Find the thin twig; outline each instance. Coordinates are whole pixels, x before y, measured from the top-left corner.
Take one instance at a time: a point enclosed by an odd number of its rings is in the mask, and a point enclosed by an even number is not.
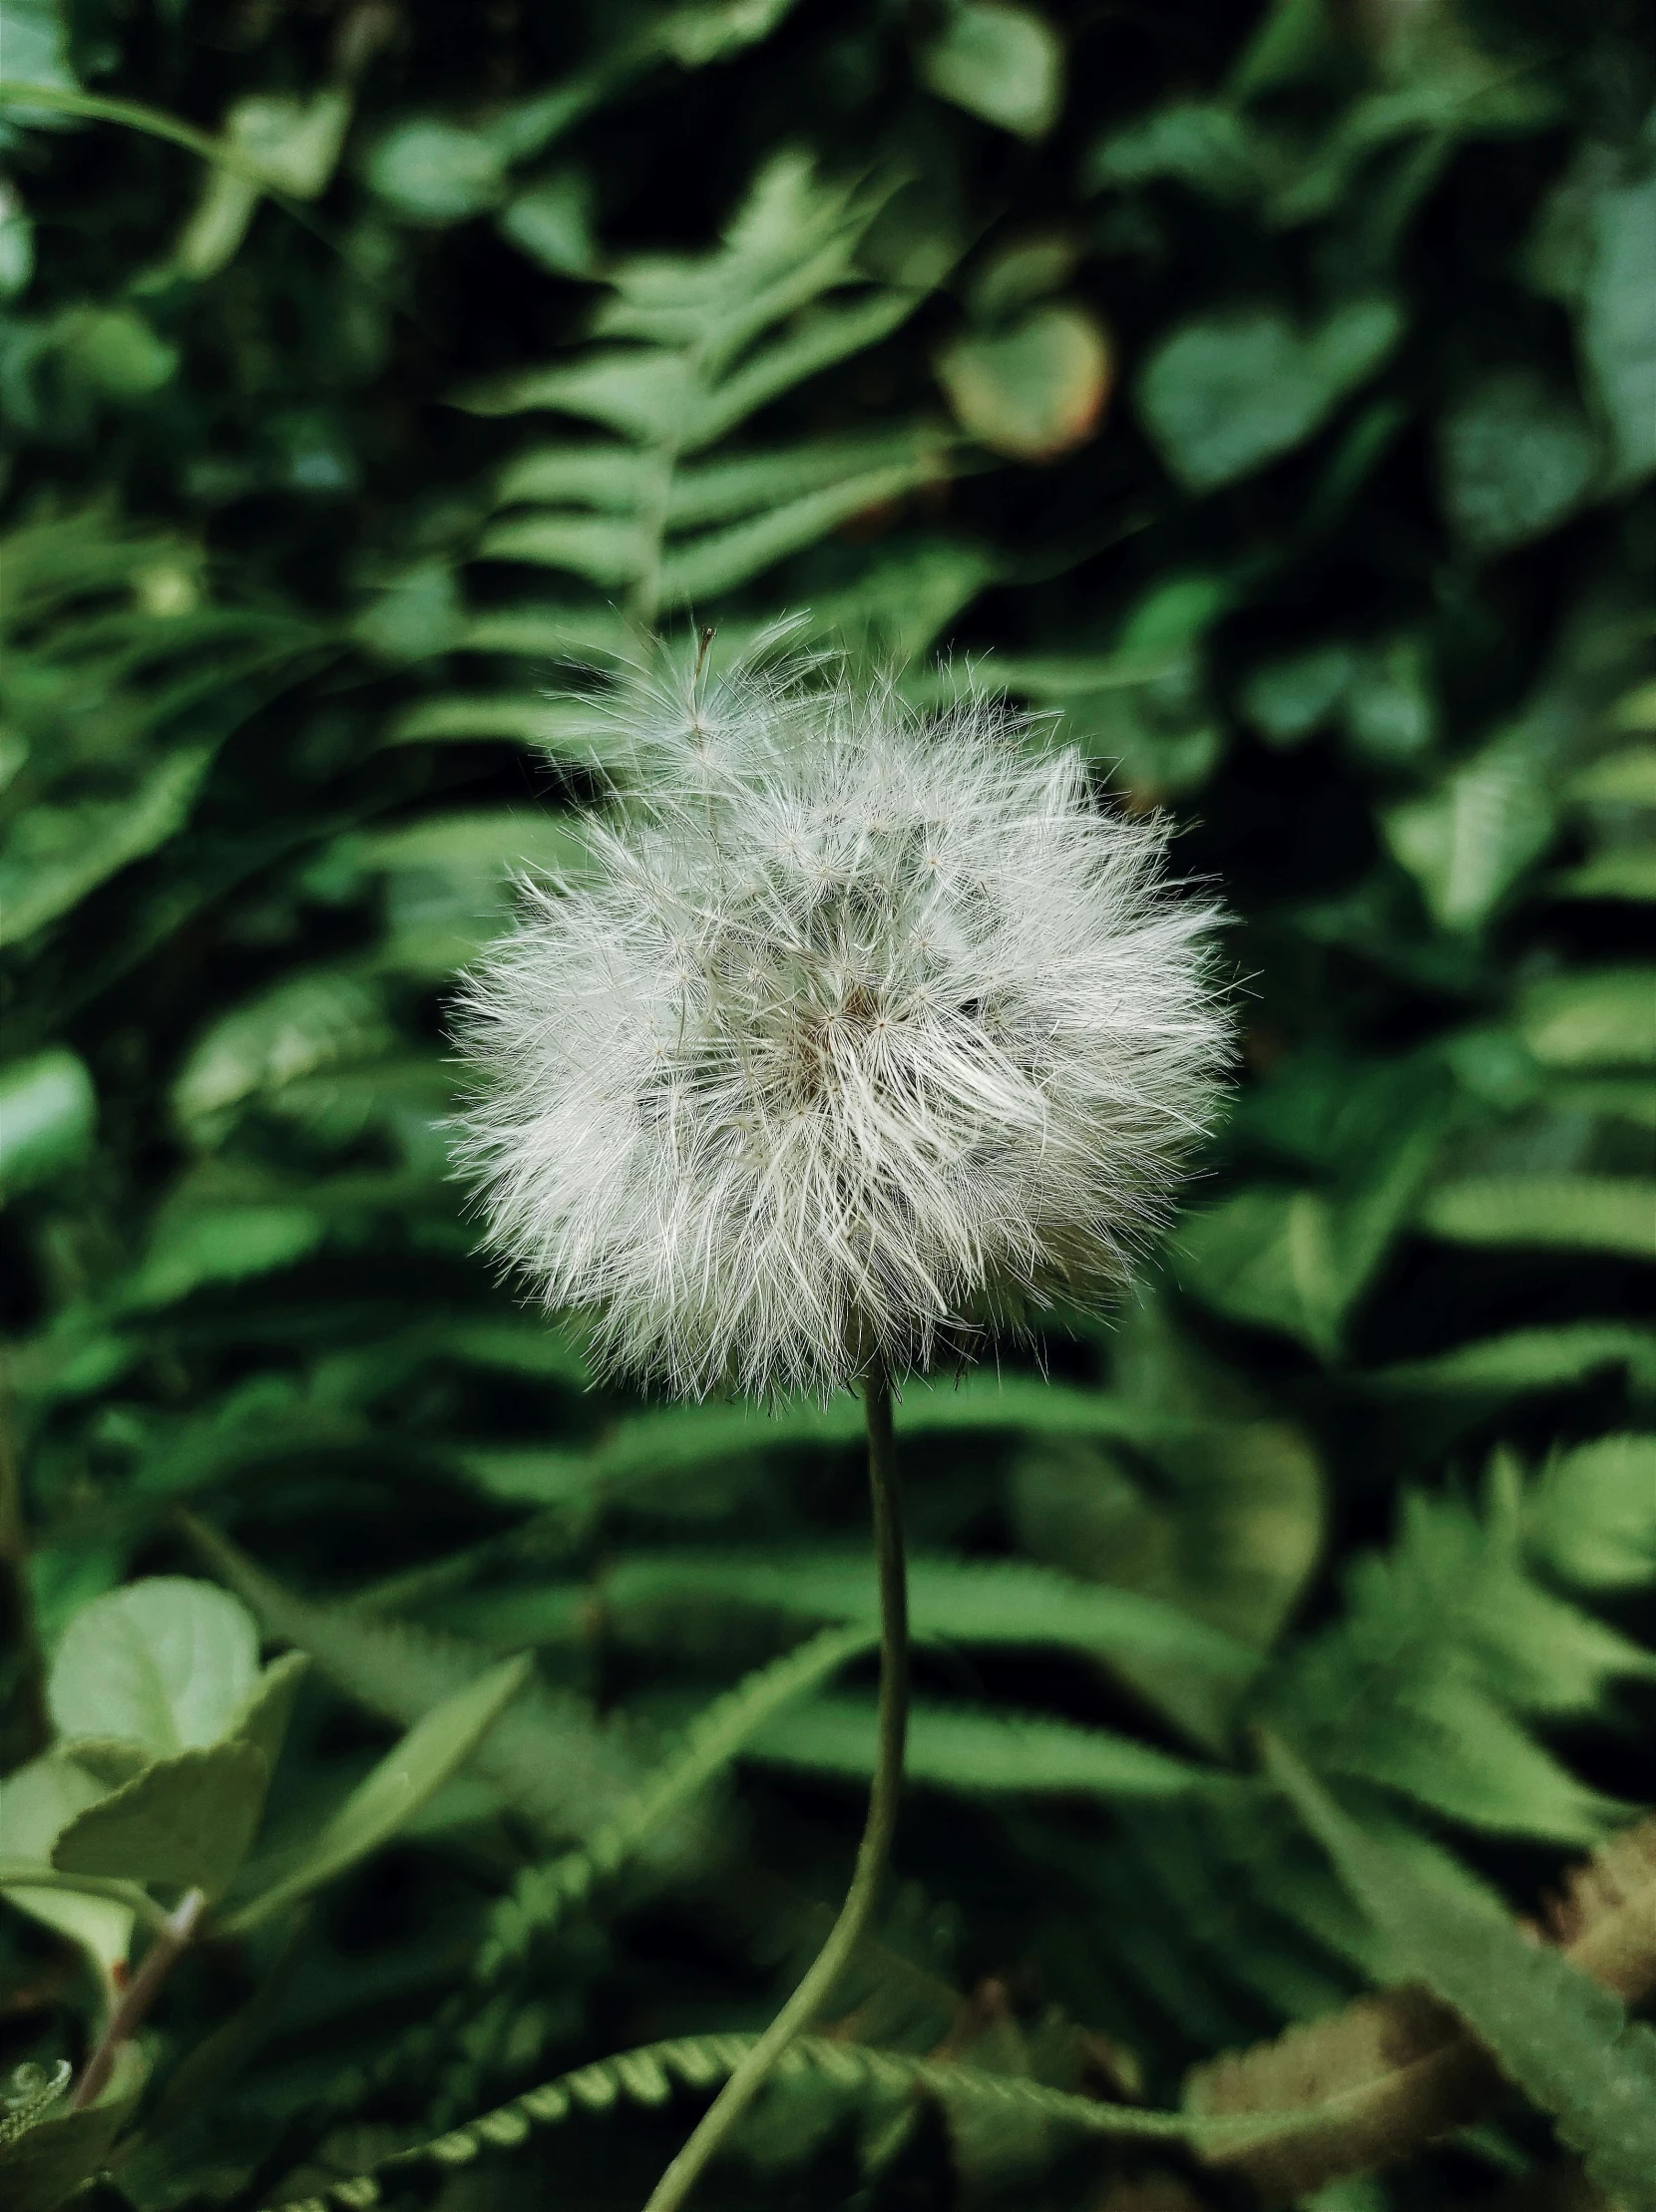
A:
[[[191,1944],[207,1904],[206,1892],[196,1887],[187,1892],[177,1909],[168,1918],[165,1932],[158,1935],[110,2017],[100,2040],[92,2052],[71,2097],[71,2110],[82,2110],[94,2104],[110,2081],[121,2046],[136,2033],[177,1962]]]

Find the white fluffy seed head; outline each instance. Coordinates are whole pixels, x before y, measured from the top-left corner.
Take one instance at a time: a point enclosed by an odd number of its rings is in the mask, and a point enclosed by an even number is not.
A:
[[[1168,889],[1164,825],[1103,810],[1076,753],[1035,749],[1021,720],[983,697],[923,719],[882,686],[858,686],[807,661],[776,667],[752,660],[714,679],[697,670],[622,694],[615,711],[634,780],[592,831],[589,874],[526,885],[520,925],[486,954],[463,988],[457,1038],[476,1080],[460,1150],[479,1187],[491,1245],[551,1308],[587,1308],[602,1362],[683,1392],[833,1390],[881,1360],[898,1373],[969,1353],[986,1325],[1054,1301],[1095,1302],[1121,1287],[1135,1248],[1169,1208],[1181,1158],[1202,1130],[1228,1050],[1229,1022],[1211,977],[1212,908]]]

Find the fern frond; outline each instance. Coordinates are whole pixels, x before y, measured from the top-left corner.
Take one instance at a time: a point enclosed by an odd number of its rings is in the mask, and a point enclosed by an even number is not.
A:
[[[1350,1573],[1346,1616],[1300,1650],[1263,1689],[1260,1716],[1289,1738],[1319,1771],[1383,1785],[1473,1827],[1567,1843],[1592,1844],[1620,1807],[1576,1781],[1530,1731],[1530,1719],[1593,1712],[1612,1678],[1656,1673],[1652,1656],[1537,1582],[1525,1562],[1521,1506],[1509,1471],[1496,1461],[1482,1517],[1454,1499],[1406,1496],[1400,1537],[1390,1554],[1362,1558]]]
[[[454,1639],[336,1606],[325,1606],[297,1597],[261,1571],[221,1534],[185,1515],[185,1529],[211,1567],[250,1607],[268,1633],[305,1651],[336,1685],[384,1718],[410,1726],[434,1705],[486,1672],[493,1655]],[[637,1788],[642,1765],[618,1728],[599,1722],[586,1700],[535,1682],[502,1714],[474,1756],[475,1769],[551,1837],[593,1835]]]
[[[919,1554],[908,1561],[912,1634],[967,1646],[1060,1648],[1081,1653],[1141,1690],[1179,1726],[1210,1749],[1222,1743],[1230,1713],[1260,1665],[1260,1655],[1162,1601],[1132,1591],[1111,1588],[1025,1561],[989,1563]],[[743,1610],[776,1622],[874,1619],[877,1598],[868,1559],[812,1546],[783,1551],[676,1551],[620,1561],[605,1575],[602,1592],[606,1623],[621,1640],[653,1646],[690,1641]]]
[[[740,2034],[711,2034],[654,2043],[591,2064],[522,2094],[503,2106],[413,2149],[394,2153],[368,2172],[265,2212],[362,2212],[381,2201],[387,2184],[418,2166],[458,2167],[493,2149],[517,2149],[539,2128],[554,2126],[575,2113],[666,2104],[680,2087],[700,2092],[717,2087],[733,2070],[757,2038]],[[853,2096],[904,2100],[919,2092],[1005,2118],[1015,2115],[1042,2120],[1091,2136],[1218,2145],[1257,2133],[1263,2120],[1216,2118],[1095,2101],[1022,2078],[821,2036],[808,2036],[792,2043],[772,2071],[779,2086],[814,2078]]]
[[[754,1671],[695,1717],[677,1749],[628,1803],[579,1850],[521,1873],[510,1897],[495,1908],[474,1969],[474,1980],[489,1984],[526,1955],[533,1940],[551,1933],[570,1909],[584,1902],[599,1881],[617,1872],[650,1835],[687,1806],[766,1723],[787,1705],[879,1640],[875,1629],[860,1626],[826,1630],[771,1664]]]
[[[1272,2200],[1285,2200],[1393,2160],[1476,2118],[1500,2094],[1500,2073],[1489,2055],[1445,2006],[1415,1988],[1365,1995],[1340,2012],[1290,2028],[1280,2038],[1197,2067],[1186,2080],[1183,2103],[1208,2115],[1295,2111],[1321,2104],[1323,2119],[1245,2144],[1205,2153],[1211,2162],[1246,2179]],[[1646,1819],[1568,1873],[1564,1897],[1549,1909],[1547,1934],[1570,1965],[1630,2006],[1656,1990],[1656,1820]]]

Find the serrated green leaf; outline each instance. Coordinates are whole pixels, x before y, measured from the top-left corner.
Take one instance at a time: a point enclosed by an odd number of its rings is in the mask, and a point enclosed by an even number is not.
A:
[[[1656,1260],[1656,1179],[1631,1177],[1485,1176],[1443,1184],[1428,1194],[1419,1217],[1427,1232],[1455,1243],[1495,1247],[1531,1245],[1600,1251],[1638,1259]]]
[[[1494,740],[1449,775],[1432,796],[1390,808],[1381,817],[1387,841],[1398,861],[1416,879],[1431,914],[1448,928],[1470,929],[1483,923],[1525,869],[1545,850],[1554,832],[1555,806],[1546,782],[1547,750],[1532,731],[1520,728]]]
[[[390,1839],[424,1805],[474,1751],[531,1673],[531,1660],[524,1656],[499,1664],[428,1711],[325,1823],[298,1863],[226,1920],[227,1932],[244,1933],[322,1886]]]
[[[1223,1739],[1228,1715],[1258,1666],[1258,1655],[1172,1607],[1130,1591],[1109,1589],[1025,1562],[983,1564],[918,1555],[909,1561],[910,1622],[914,1635],[972,1646],[1053,1646],[1082,1652],[1122,1674],[1200,1740],[1214,1746]],[[732,1608],[749,1610],[778,1621],[875,1620],[878,1611],[872,1564],[865,1557],[839,1559],[816,1547],[789,1553],[680,1552],[619,1562],[601,1584],[606,1620],[622,1640],[657,1645],[713,1640]]]
[[[214,1898],[228,1886],[251,1845],[262,1812],[270,1771],[264,1753],[251,1742],[232,1739],[156,1760],[130,1781],[95,1802],[70,1821],[53,1846],[53,1864],[64,1872],[196,1888]]]
[[[128,797],[118,801],[86,801],[74,806],[39,806],[20,818],[0,851],[0,943],[19,944],[65,914],[112,875],[146,855],[175,833],[189,816],[214,755],[209,745],[181,746],[156,766]]]
[[[317,1606],[293,1595],[260,1571],[221,1536],[187,1518],[186,1526],[211,1565],[257,1613],[269,1634],[299,1646],[337,1686],[383,1717],[408,1725],[477,1682],[493,1658],[487,1650],[342,1607]],[[587,1701],[534,1682],[504,1710],[475,1753],[477,1770],[543,1831],[560,1839],[592,1833],[636,1785],[639,1762],[618,1730],[599,1723]]]
[[[257,1681],[257,1631],[244,1605],[214,1585],[183,1577],[157,1577],[130,1584],[84,1606],[68,1626],[51,1668],[47,1693],[53,1720],[66,1737],[116,1737],[142,1744],[158,1758],[217,1742],[238,1717]]]
[[[1200,1769],[1128,1738],[1055,1720],[989,1709],[951,1706],[920,1699],[911,1710],[905,1773],[909,1783],[974,1794],[1081,1795],[1104,1798],[1170,1795],[1204,1786],[1211,1778]],[[872,1700],[848,1696],[814,1698],[762,1729],[750,1742],[747,1754],[768,1763],[865,1779],[874,1771],[877,1714]]]
[[[819,542],[842,523],[896,499],[920,485],[936,481],[936,471],[928,460],[906,466],[871,472],[786,503],[756,519],[674,542],[661,566],[660,595],[663,608],[685,605],[728,591],[784,558]]]
[[[1561,2137],[1581,2154],[1590,2174],[1634,2212],[1656,2208],[1656,2030],[1629,2023],[1623,2005],[1547,1946],[1534,1943],[1496,1909],[1478,1903],[1456,1882],[1403,1857],[1343,1811],[1285,1745],[1268,1746],[1269,1769],[1328,1852],[1354,1895],[1408,1962],[1409,1972],[1458,2013],[1520,2088],[1556,2120]]]
[[[1623,1434],[1600,1437],[1560,1454],[1547,1465],[1526,1505],[1526,1535],[1533,1553],[1564,1580],[1586,1589],[1626,1589],[1656,1581],[1656,1435]]]
[[[1623,1365],[1642,1390],[1656,1390],[1656,1333],[1620,1323],[1584,1322],[1555,1327],[1516,1330],[1500,1336],[1468,1343],[1435,1358],[1404,1363],[1374,1372],[1370,1384],[1385,1390],[1504,1395],[1579,1383],[1609,1367]]]
[[[1529,1732],[1525,1716],[1592,1711],[1611,1679],[1647,1675],[1656,1664],[1642,1650],[1541,1587],[1527,1571],[1518,1501],[1496,1480],[1480,1517],[1456,1500],[1407,1495],[1400,1534],[1390,1552],[1361,1555],[1347,1573],[1344,1616],[1290,1654],[1261,1691],[1261,1715],[1320,1768],[1402,1791],[1452,1819],[1485,1830],[1581,1844],[1594,1842],[1619,1809],[1613,1800],[1580,1784]]]
[[[544,515],[498,521],[483,533],[478,546],[479,558],[517,560],[576,573],[601,586],[621,585],[636,579],[647,563],[652,546],[649,534],[637,524],[592,516],[572,515]]]

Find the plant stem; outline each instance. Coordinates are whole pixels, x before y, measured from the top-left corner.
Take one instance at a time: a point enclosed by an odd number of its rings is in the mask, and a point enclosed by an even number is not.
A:
[[[93,2105],[109,2083],[120,2048],[138,2030],[171,1971],[193,1939],[207,1901],[200,1888],[189,1890],[175,1911],[168,1917],[164,1932],[158,1934],[116,2006],[71,2097],[71,2110],[81,2110]]]
[[[731,2133],[789,2043],[808,2027],[826,2003],[872,1919],[895,1831],[907,1726],[908,1659],[907,1587],[896,1472],[889,1379],[882,1365],[865,1380],[869,1475],[879,1587],[881,1670],[876,1761],[865,1826],[849,1891],[836,1921],[816,1959],[763,2035],[745,2055],[651,2194],[644,2212],[678,2212],[703,2171]]]

